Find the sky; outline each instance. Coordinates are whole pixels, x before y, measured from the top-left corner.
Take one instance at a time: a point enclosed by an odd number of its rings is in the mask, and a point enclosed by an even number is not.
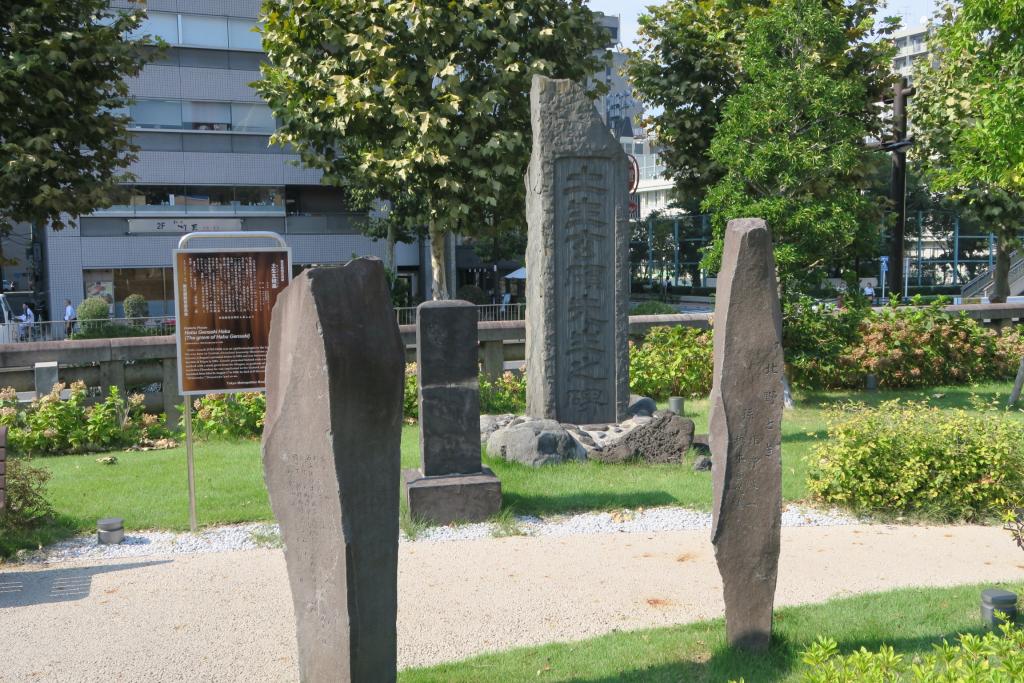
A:
[[[599,11],[609,15],[618,15],[620,19],[621,43],[626,47],[633,47],[637,28],[637,18],[647,6],[663,4],[663,0],[589,0],[589,5],[592,10]],[[923,25],[923,20],[933,12],[937,4],[935,0],[887,0],[887,11],[884,16],[901,16],[904,27],[915,27]]]

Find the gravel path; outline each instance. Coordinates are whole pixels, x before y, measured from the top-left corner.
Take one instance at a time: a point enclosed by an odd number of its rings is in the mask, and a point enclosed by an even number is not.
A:
[[[4,650],[0,681],[297,681],[293,613],[282,551],[267,548],[114,560],[83,559],[53,564],[26,564],[0,568],[0,616]],[[398,639],[401,668],[459,659],[481,652],[555,641],[571,641],[620,630],[675,624],[719,616],[722,611],[720,581],[706,530],[495,538],[446,542],[405,542],[400,547]],[[783,531],[777,605],[819,602],[834,597],[912,585],[937,586],[1024,579],[1024,557],[999,527],[929,527],[866,525],[786,527]]]
[[[246,550],[281,546],[277,524],[256,523],[217,527],[203,530],[195,534],[160,531],[134,531],[127,534],[122,544],[106,546],[98,544],[95,534],[77,536],[33,552],[20,554],[17,561],[34,564],[45,563],[49,564],[81,559],[99,560]],[[516,516],[513,527],[503,530],[491,522],[427,528],[411,541],[403,535],[403,543],[445,542],[482,539],[505,535],[562,537],[582,534],[655,532],[711,529],[711,514],[678,507],[659,507],[647,509],[584,513],[543,518],[532,516]],[[791,505],[785,508],[782,515],[782,527],[825,526],[841,526],[863,523],[858,519],[836,511],[825,511]]]

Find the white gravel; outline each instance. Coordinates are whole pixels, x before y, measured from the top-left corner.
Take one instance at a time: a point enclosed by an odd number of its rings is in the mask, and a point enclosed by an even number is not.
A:
[[[644,509],[595,512],[547,517],[515,516],[515,523],[501,527],[491,522],[432,527],[422,530],[413,541],[402,534],[402,543],[430,543],[480,539],[503,535],[560,537],[589,534],[639,533],[711,529],[711,513],[676,507],[656,507]],[[210,528],[197,533],[157,531],[134,531],[126,534],[123,543],[116,545],[99,545],[95,534],[74,537],[33,552],[20,552],[15,561],[36,564],[47,564],[75,560],[111,559],[220,552],[280,546],[279,530],[276,524],[254,523]],[[782,522],[783,527],[826,527],[864,524],[864,520],[836,511],[825,511],[790,504],[783,509]]]
[[[582,534],[658,532],[711,529],[711,513],[678,507],[656,507],[646,509],[593,512],[543,518],[532,516],[516,516],[515,535],[536,536],[568,536]],[[782,527],[824,526],[862,525],[865,521],[836,510],[824,511],[802,506],[788,505],[782,511]],[[469,524],[427,528],[416,536],[415,542],[430,542],[477,539],[500,535],[500,530],[492,523]]]
[[[255,523],[208,528],[197,533],[158,531],[136,531],[126,532],[123,542],[115,545],[99,545],[96,534],[77,536],[32,552],[19,552],[17,559],[29,563],[56,563],[69,560],[92,559],[114,559],[158,555],[190,554],[244,550],[273,546],[279,543],[279,532],[276,524]]]

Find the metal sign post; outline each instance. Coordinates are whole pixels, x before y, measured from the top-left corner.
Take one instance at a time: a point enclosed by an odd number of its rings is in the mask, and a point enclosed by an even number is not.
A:
[[[185,398],[185,424],[190,528],[196,532],[197,526],[192,414],[192,396],[206,394],[263,391],[265,387],[265,366],[272,308],[278,295],[291,280],[291,252],[283,238],[276,233],[263,231],[191,232],[183,236],[174,252],[174,268],[177,362],[180,392]],[[202,249],[187,249],[187,245],[195,239],[271,239],[279,246],[257,248],[247,247]]]
[[[888,270],[888,263],[889,259],[888,256],[880,256],[880,301],[885,300],[885,290],[886,274]]]
[[[909,276],[910,258],[905,256],[904,261],[904,266],[903,270],[904,280],[904,287],[903,298],[905,302],[909,300],[908,292],[909,286]],[[920,269],[920,263],[919,265],[919,271]],[[920,278],[919,283],[920,285]]]

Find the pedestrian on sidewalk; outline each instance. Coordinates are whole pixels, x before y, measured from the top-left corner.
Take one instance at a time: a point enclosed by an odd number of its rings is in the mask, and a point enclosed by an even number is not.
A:
[[[70,339],[74,331],[74,325],[77,317],[75,308],[72,305],[70,299],[65,299],[64,303],[65,305],[64,317],[66,338]]]

